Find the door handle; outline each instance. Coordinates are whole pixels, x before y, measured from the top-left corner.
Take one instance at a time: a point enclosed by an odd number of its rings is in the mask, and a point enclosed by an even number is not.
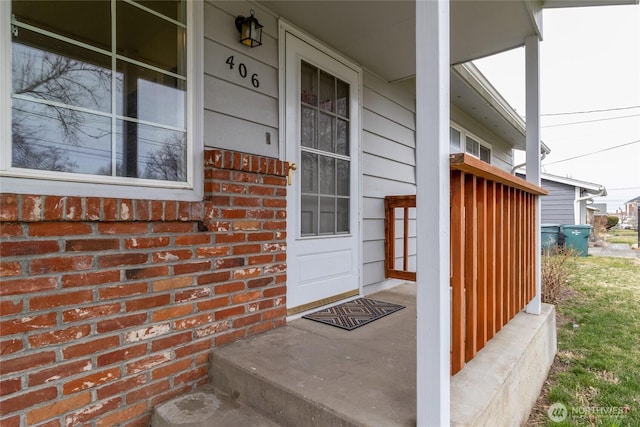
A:
[[[289,186],[292,185],[292,171],[293,171],[297,170],[297,166],[296,163],[291,163],[289,164],[288,173],[288,184]]]

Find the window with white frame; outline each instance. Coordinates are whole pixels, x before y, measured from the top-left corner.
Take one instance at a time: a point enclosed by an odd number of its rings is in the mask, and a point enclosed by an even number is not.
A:
[[[4,147],[10,158],[3,161],[3,174],[34,178],[180,188],[188,188],[193,166],[192,145],[188,140],[187,53],[187,0],[113,0],[67,1],[48,0],[44,1],[13,1],[11,5],[11,134],[10,149]]]
[[[462,152],[461,148],[462,134],[459,130],[452,127],[450,129],[450,152],[453,153],[457,153]]]
[[[491,148],[486,144],[475,137],[469,135],[466,131],[452,127],[450,127],[450,152],[453,153],[465,152],[486,162],[491,164]]]

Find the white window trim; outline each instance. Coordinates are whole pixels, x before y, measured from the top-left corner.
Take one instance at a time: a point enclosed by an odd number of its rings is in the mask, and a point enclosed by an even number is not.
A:
[[[492,145],[488,143],[481,138],[474,134],[468,131],[461,126],[453,122],[450,122],[450,127],[460,132],[460,152],[468,154],[474,157],[479,159],[480,157],[466,151],[466,140],[467,136],[471,138],[485,148],[489,150],[490,154],[490,160],[489,164],[492,164],[493,156],[493,150]]]
[[[455,153],[464,153],[463,138],[463,131],[457,126],[456,126],[452,123],[450,123],[450,128],[456,130],[460,135],[459,144],[460,142],[460,147],[458,147],[460,151],[455,151]],[[451,138],[449,142],[450,152],[453,147],[452,146]]]
[[[198,201],[203,199],[204,177],[203,173],[204,145],[203,137],[204,95],[203,86],[204,78],[203,61],[204,55],[203,0],[187,1],[187,68],[186,72],[187,84],[187,153],[191,153],[190,163],[188,167],[186,183],[161,182],[124,177],[110,177],[110,183],[104,183],[104,177],[81,174],[57,174],[39,171],[37,176],[27,170],[10,167],[12,133],[11,132],[11,71],[12,59],[11,54],[1,55],[0,62],[3,71],[0,83],[0,136],[2,160],[0,165],[1,191],[5,193],[89,197],[96,197],[161,200]],[[11,52],[11,1],[0,1],[0,51]]]

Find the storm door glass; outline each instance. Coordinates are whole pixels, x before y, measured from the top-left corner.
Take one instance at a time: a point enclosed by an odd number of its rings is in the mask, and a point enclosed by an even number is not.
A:
[[[332,75],[302,60],[301,66],[300,123],[300,180],[300,232],[302,237],[348,234],[350,230],[350,186],[351,166],[349,132],[350,127],[349,114],[349,85]]]

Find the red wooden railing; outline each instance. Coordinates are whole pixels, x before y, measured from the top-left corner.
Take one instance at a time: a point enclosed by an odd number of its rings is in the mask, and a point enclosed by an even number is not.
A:
[[[410,209],[416,207],[416,200],[415,195],[408,195],[406,196],[389,196],[385,197],[385,274],[387,278],[396,278],[413,281],[417,280],[415,271],[410,271],[409,266],[409,227]],[[402,209],[403,228],[402,235],[402,256],[400,257],[402,261],[402,269],[396,268],[397,259],[396,252],[396,209]]]
[[[535,249],[536,197],[547,194],[545,190],[466,154],[453,154],[450,161],[451,177],[451,215],[450,222],[451,248],[450,267],[452,299],[451,364],[452,375],[461,370],[491,338],[529,302],[535,294],[536,273],[535,266],[536,253]],[[415,272],[408,271],[408,229],[409,208],[415,208],[415,195],[403,196],[389,196],[385,198],[385,255],[385,269],[388,277],[415,281]],[[402,270],[395,267],[396,224],[395,215],[396,209],[403,209],[403,237]]]

